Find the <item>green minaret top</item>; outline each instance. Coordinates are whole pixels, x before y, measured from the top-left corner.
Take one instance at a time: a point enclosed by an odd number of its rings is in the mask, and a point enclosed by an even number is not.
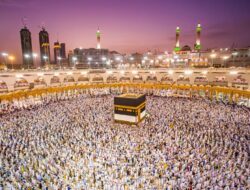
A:
[[[197,32],[201,32],[202,28],[201,29],[201,24],[198,24],[196,30]]]

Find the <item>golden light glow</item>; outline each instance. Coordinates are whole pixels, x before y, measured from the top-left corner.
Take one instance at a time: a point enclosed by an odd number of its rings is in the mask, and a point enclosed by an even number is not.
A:
[[[206,75],[208,72],[209,71],[204,70],[203,72],[202,70],[202,74]]]
[[[16,78],[22,78],[24,76],[21,74],[16,74]]]
[[[186,75],[190,75],[194,72],[191,70],[185,70],[184,73]]]
[[[8,59],[12,61],[16,59],[15,58],[14,56],[9,56]]]
[[[112,74],[114,72],[110,70],[106,72],[108,73],[106,74]]]
[[[168,74],[171,75],[175,72],[172,70],[168,70]]]
[[[218,54],[214,53],[209,56],[212,58],[216,58],[218,56],[216,55]]]
[[[132,73],[133,74],[138,74],[138,71],[137,70],[133,70]]]
[[[229,73],[230,75],[234,75],[238,74],[238,71],[230,71]]]

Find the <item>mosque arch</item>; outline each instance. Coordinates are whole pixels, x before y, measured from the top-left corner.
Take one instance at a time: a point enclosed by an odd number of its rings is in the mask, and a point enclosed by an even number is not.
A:
[[[122,76],[120,79],[120,82],[130,82],[130,77],[126,76]]]
[[[142,76],[138,75],[134,75],[136,76],[133,76],[133,82],[143,82],[143,80]]]
[[[17,88],[22,88],[20,89],[27,88],[29,87],[29,84],[27,80],[23,78],[17,78],[14,84],[14,88],[16,89]]]
[[[110,83],[114,82],[118,82],[118,78],[116,76],[112,75],[111,75],[107,77],[107,82]]]
[[[104,81],[103,77],[99,76],[94,77],[92,78],[92,82],[99,83],[103,82]]]
[[[89,78],[86,76],[81,75],[78,77],[78,81],[81,82],[89,82]]]
[[[194,84],[200,85],[204,85],[208,84],[208,80],[206,76],[196,76],[194,80]]]
[[[68,75],[68,77],[67,75],[64,79],[64,82],[75,82],[75,80],[73,76]]]
[[[173,81],[173,78],[168,75],[164,75],[161,79],[161,82],[164,83],[173,83],[174,79]]]
[[[40,76],[41,77],[36,78],[34,81],[34,85],[46,85],[45,79],[44,78]]]
[[[8,91],[8,87],[6,83],[7,82],[1,81],[0,82],[0,92],[7,92]]]
[[[157,77],[155,76],[149,75],[148,77],[147,75],[146,81],[151,82],[157,82]]]
[[[53,76],[50,81],[51,85],[52,84],[60,83],[60,78],[57,76]]]

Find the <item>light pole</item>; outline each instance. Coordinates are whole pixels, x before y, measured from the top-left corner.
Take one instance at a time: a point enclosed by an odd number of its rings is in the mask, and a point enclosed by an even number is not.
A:
[[[15,57],[14,56],[10,56],[8,57],[10,61],[12,66],[12,71],[13,69],[13,62],[15,59]]]
[[[37,53],[33,53],[32,55],[34,59],[34,63],[36,67],[37,66],[36,63],[36,59],[38,55]]]
[[[77,60],[77,57],[72,57],[73,62],[74,66],[73,66],[74,68]]]
[[[60,70],[62,67],[61,62],[62,58],[61,57],[57,57],[58,62],[59,60]]]
[[[235,63],[235,58],[238,54],[238,52],[234,52],[232,53],[233,57],[233,66],[236,66],[234,65]]]
[[[118,69],[120,62],[121,64],[121,57],[116,57],[115,60],[116,62],[115,63],[117,66]]]
[[[6,68],[7,66],[7,61],[8,53],[3,52],[2,55],[4,58],[4,62]]]
[[[225,68],[225,64],[226,60],[230,57],[227,56],[224,56],[223,59],[223,65]]]
[[[87,58],[88,62],[89,68],[90,70],[91,66],[92,57],[89,57]]]
[[[43,58],[46,64],[47,64],[47,62],[48,56],[44,55]]]
[[[106,57],[102,57],[103,64],[104,63],[105,63],[107,59]],[[104,66],[104,64],[101,65]]]
[[[107,60],[106,63],[107,67],[110,67],[110,64],[112,69],[112,66],[110,60]]]
[[[217,54],[213,53],[210,55],[210,56],[212,60],[212,67],[213,65],[213,61],[215,57],[216,59]]]
[[[134,61],[134,57],[132,56],[129,58],[131,62],[131,66],[130,67],[135,63],[133,63]]]
[[[29,54],[25,54],[24,56],[27,60],[28,70],[29,68],[29,60],[31,56]]]

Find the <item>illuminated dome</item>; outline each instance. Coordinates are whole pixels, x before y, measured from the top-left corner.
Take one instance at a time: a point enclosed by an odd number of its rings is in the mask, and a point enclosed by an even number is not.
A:
[[[191,51],[191,50],[190,46],[186,45],[182,47],[181,51]]]

